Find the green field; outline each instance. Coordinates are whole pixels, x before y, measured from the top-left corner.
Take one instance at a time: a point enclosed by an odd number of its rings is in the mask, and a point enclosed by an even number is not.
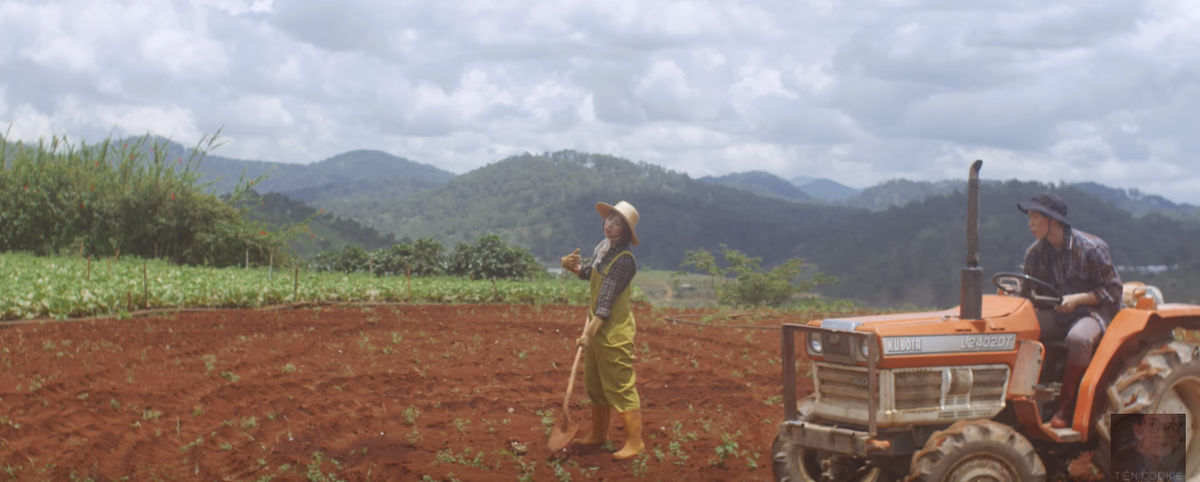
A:
[[[674,271],[658,270],[639,270],[632,283],[644,293],[645,300],[657,306],[687,308],[707,308],[717,306],[716,295],[712,288],[712,279],[708,275],[696,274],[676,275]]]
[[[40,257],[27,254],[0,254],[0,316],[2,320],[99,316],[126,316],[133,310],[166,308],[251,308],[299,302],[392,302],[441,303],[586,304],[588,284],[583,281],[552,279],[532,281],[486,280],[473,281],[449,277],[412,277],[411,284],[403,277],[382,277],[365,274],[319,273],[300,269],[297,278],[295,269],[193,267],[176,265],[163,261],[123,257],[114,263],[110,258],[90,261],[76,257]],[[645,297],[635,285],[634,301],[644,301]]]

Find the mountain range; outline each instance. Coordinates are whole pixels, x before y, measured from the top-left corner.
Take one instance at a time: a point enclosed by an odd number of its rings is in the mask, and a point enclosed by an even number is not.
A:
[[[636,228],[643,243],[634,249],[640,269],[676,269],[688,249],[718,250],[721,243],[762,260],[764,267],[797,257],[841,281],[820,290],[823,295],[854,299],[877,306],[949,307],[957,303],[958,270],[965,258],[965,181],[888,181],[836,200],[801,190],[823,180],[801,177],[789,181],[763,171],[697,179],[661,167],[604,155],[570,151],[512,156],[460,175],[376,151],[355,151],[305,166],[224,159],[209,166],[211,156],[200,165],[206,176],[275,168],[270,178],[254,187],[363,224],[378,234],[377,243],[391,239],[433,237],[449,248],[492,231],[508,242],[528,249],[548,267],[560,256],[578,247],[586,253],[601,239],[601,226],[594,202],[628,200],[640,209],[642,221]],[[1200,209],[1151,195],[1090,184],[1066,185],[993,180],[984,185],[980,220],[984,265],[988,272],[1018,270],[1022,255],[1031,240],[1015,203],[1042,191],[1053,191],[1067,199],[1081,229],[1102,236],[1111,246],[1115,263],[1122,266],[1166,266],[1179,268],[1159,276],[1169,297],[1200,300],[1200,285],[1190,277],[1200,271],[1200,221]]]

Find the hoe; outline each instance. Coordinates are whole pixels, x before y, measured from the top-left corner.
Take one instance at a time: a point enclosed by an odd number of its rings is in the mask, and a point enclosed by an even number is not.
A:
[[[1146,297],[1122,309],[1109,324],[1079,385],[1071,428],[1053,429],[1048,423],[1061,383],[1066,351],[1063,343],[1040,343],[1035,308],[1059,304],[1060,296],[1049,284],[1018,273],[1000,273],[992,277],[999,293],[983,295],[983,271],[979,264],[978,211],[981,161],[975,161],[969,171],[967,223],[967,264],[961,275],[960,306],[952,310],[836,319],[784,325],[782,335],[784,416],[772,447],[773,474],[776,481],[809,482],[949,482],[972,481],[1017,482],[1056,480],[1066,474],[1066,462],[1086,450],[1094,450],[1093,463],[1107,474],[1111,435],[1109,413],[1185,413],[1186,481],[1200,481],[1200,345],[1175,339],[1175,330],[1200,330],[1200,305],[1163,304]],[[797,341],[811,362],[814,394],[797,401]]]

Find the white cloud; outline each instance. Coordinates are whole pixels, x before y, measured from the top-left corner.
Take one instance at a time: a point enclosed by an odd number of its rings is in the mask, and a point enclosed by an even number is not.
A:
[[[233,15],[258,14],[271,12],[274,8],[275,0],[270,0],[192,0],[193,5],[200,8],[209,8],[217,10]]]
[[[94,110],[78,106],[67,106],[64,110],[78,112],[78,122],[89,122],[93,119],[101,125],[115,126],[129,135],[139,135],[151,133],[182,141],[197,141],[204,133],[195,124],[195,119],[190,109],[177,106],[154,107],[123,105],[96,106]],[[69,104],[76,104],[73,99]]]
[[[228,66],[224,46],[200,33],[187,31],[181,28],[159,30],[149,34],[141,44],[140,49],[143,59],[150,64],[158,64],[173,76],[179,77],[186,76],[194,78],[218,78],[226,73]]]
[[[6,134],[12,140],[31,142],[37,141],[38,139],[60,134],[66,134],[60,129],[56,129],[55,120],[49,116],[38,111],[27,105],[18,105],[8,113],[10,122],[9,129]]]
[[[1167,195],[1200,204],[1200,192],[1182,187],[1200,181],[1194,160],[1200,146],[1193,122],[1200,103],[1200,5],[1184,0],[1071,0],[1048,3],[909,1],[896,2],[663,0],[465,2],[269,0],[193,0],[186,2],[91,0],[7,0],[0,4],[0,124],[13,123],[13,136],[28,140],[53,133],[96,138],[111,131],[170,135],[187,144],[224,126],[224,156],[306,163],[359,148],[381,149],[461,173],[510,154],[570,148],[653,162],[698,176],[761,168],[789,178],[801,174],[829,177],[857,187],[900,176],[922,179],[960,178],[970,159],[984,158],[988,175],[1041,180],[1049,171],[1067,181],[1093,181]]]

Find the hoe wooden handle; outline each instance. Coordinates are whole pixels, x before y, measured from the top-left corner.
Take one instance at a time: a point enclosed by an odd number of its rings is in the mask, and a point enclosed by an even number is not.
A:
[[[563,404],[563,411],[565,420],[569,423],[570,418],[569,415],[569,402],[570,396],[573,390],[573,387],[576,376],[576,372],[582,353],[583,347],[578,347],[576,355],[572,367],[567,389]]]

